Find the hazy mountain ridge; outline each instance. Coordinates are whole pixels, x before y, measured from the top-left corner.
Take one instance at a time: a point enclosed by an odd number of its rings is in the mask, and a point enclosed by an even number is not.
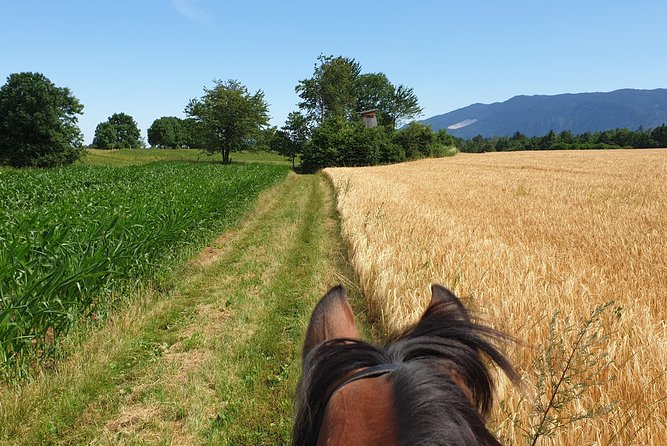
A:
[[[620,128],[635,130],[642,126],[647,129],[667,124],[667,89],[642,90],[632,89],[624,89],[603,93],[585,93],[552,95],[516,96],[506,101],[489,104],[475,104],[444,114],[431,117],[421,122],[432,126],[435,131],[446,127],[449,133],[459,137],[470,138],[479,134],[486,137],[511,135],[517,130],[528,136],[541,136],[552,130],[559,132],[568,130],[576,134]]]

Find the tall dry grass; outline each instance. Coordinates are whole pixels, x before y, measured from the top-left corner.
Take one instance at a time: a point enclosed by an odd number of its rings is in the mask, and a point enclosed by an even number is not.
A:
[[[520,392],[499,378],[499,401],[490,423],[508,444],[653,444],[667,444],[667,169],[667,149],[659,150],[461,154],[453,158],[420,161],[384,167],[326,169],[336,188],[343,230],[371,312],[390,333],[417,319],[429,299],[429,285],[435,282],[449,286],[493,326],[515,336],[521,343],[507,348],[510,356],[523,375],[527,386]]]

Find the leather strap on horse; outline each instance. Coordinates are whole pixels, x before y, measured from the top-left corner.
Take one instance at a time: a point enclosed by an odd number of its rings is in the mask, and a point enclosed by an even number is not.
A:
[[[359,371],[354,373],[350,376],[344,381],[334,388],[330,395],[332,396],[335,392],[344,386],[352,382],[363,379],[368,378],[378,377],[385,374],[397,369],[399,366],[399,364],[391,363],[387,363],[365,368]]]

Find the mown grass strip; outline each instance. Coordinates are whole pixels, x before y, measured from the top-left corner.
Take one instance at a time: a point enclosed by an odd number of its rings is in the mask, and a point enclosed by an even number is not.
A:
[[[322,275],[320,258],[323,250],[324,225],[323,212],[323,193],[317,177],[308,177],[296,192],[303,197],[298,206],[286,208],[278,218],[295,224],[289,234],[285,234],[284,230],[274,231],[273,237],[284,238],[284,251],[280,256],[279,265],[272,280],[264,285],[256,296],[245,296],[246,300],[262,301],[262,311],[254,312],[248,301],[243,318],[257,329],[242,344],[232,345],[218,357],[220,371],[233,368],[236,376],[221,377],[221,385],[218,394],[225,405],[211,425],[206,435],[213,443],[228,444],[288,444],[290,434],[292,397],[300,367],[299,353],[307,318],[318,297],[318,282]]]

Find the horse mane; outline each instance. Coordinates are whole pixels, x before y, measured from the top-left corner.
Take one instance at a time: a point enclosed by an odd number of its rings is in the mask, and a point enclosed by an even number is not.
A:
[[[296,445],[316,445],[326,406],[334,390],[344,377],[358,369],[391,363],[399,366],[388,375],[393,388],[395,412],[398,420],[399,444],[484,445],[501,445],[486,427],[484,422],[492,406],[494,383],[483,357],[488,358],[507,374],[514,383],[518,382],[518,376],[510,363],[493,343],[509,338],[490,327],[474,322],[466,308],[457,300],[432,302],[419,322],[383,346],[376,346],[363,341],[351,339],[334,339],[323,342],[311,350],[304,359],[303,372],[297,388],[295,420],[292,443]],[[465,383],[465,391],[454,381]]]

